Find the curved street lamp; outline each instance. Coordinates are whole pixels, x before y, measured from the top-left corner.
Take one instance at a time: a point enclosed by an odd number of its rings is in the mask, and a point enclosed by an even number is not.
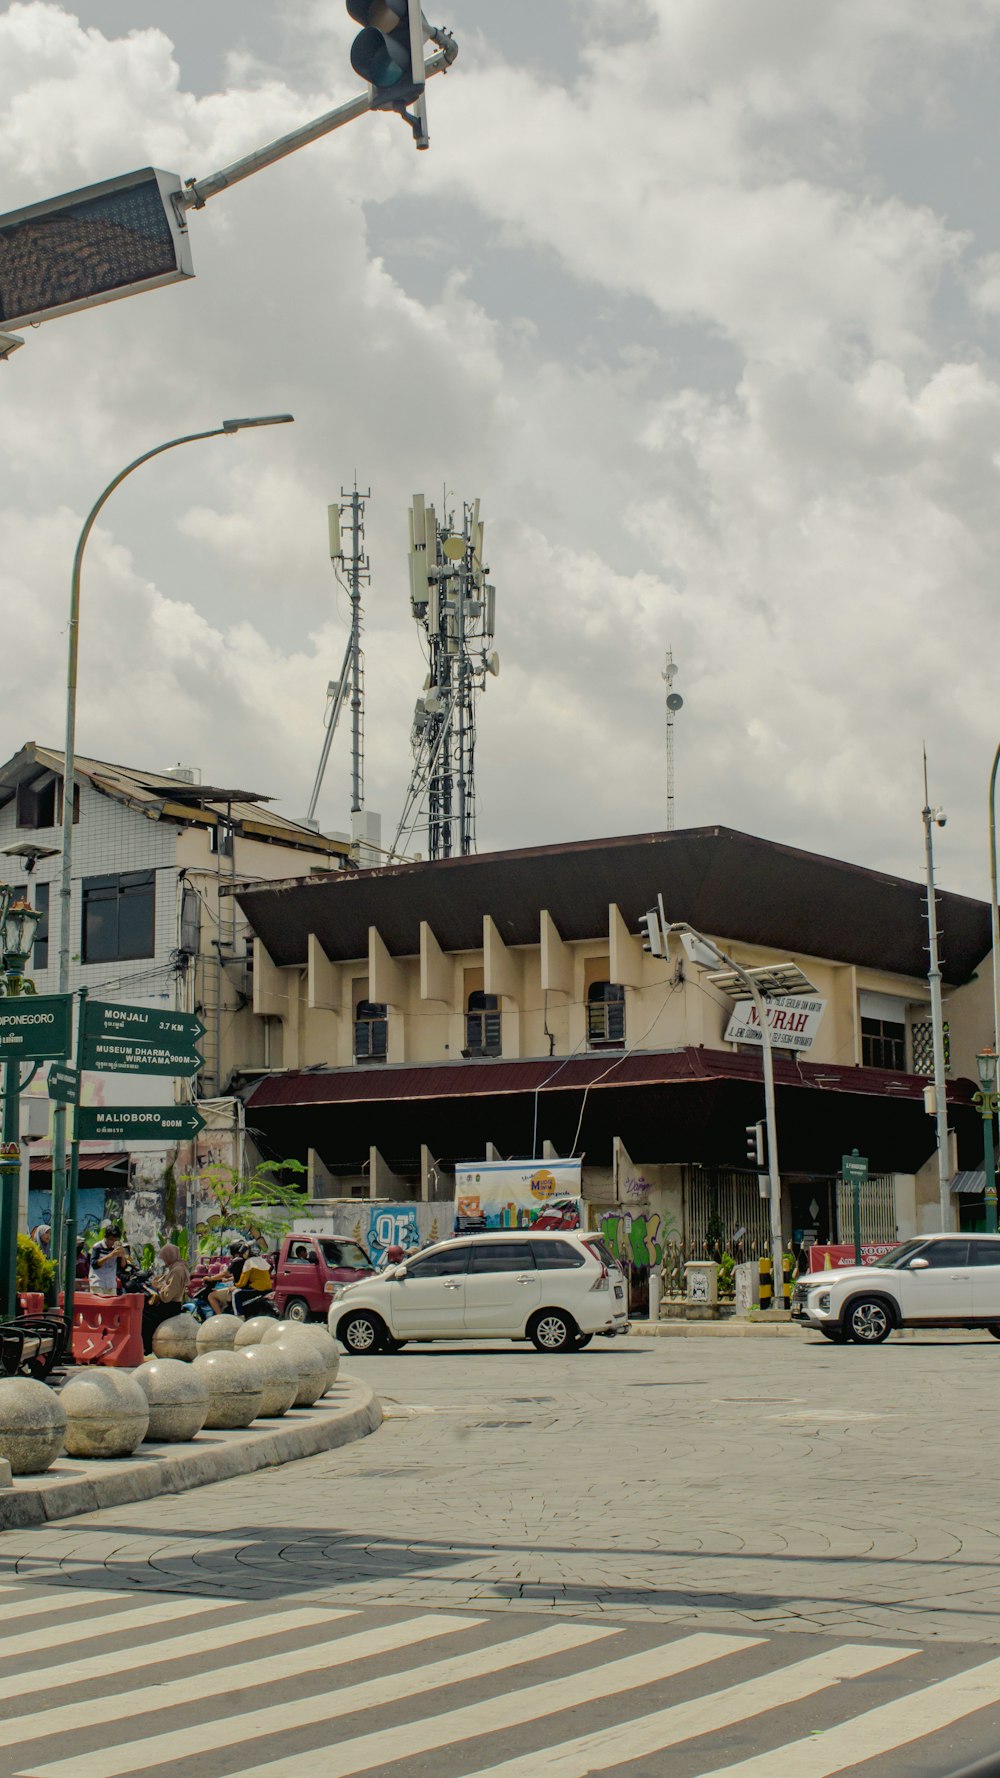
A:
[[[186,444],[216,437],[233,436],[242,430],[294,422],[291,413],[224,420],[219,426],[168,440],[139,455],[111,480],[90,509],[79,537],[73,561],[69,624],[62,822],[62,855],[59,898],[58,994],[69,993],[70,961],[70,931],[79,627],[81,570],[86,545],[99,514],[110,496],[135,470],[152,459]],[[66,1234],[67,1278],[74,1258],[75,1229],[64,1229],[63,1208],[66,1182],[65,1145],[66,1107],[60,1104],[55,1107],[53,1127],[53,1252],[60,1252],[56,1241]]]
[[[973,1103],[979,1108],[983,1121],[984,1149],[984,1200],[986,1233],[996,1233],[998,1228],[997,1207],[997,1189],[993,1125],[993,1119],[1000,1105],[1000,1094],[997,1090],[997,1075],[998,1055],[992,1047],[976,1055],[981,1090],[973,1095]]]

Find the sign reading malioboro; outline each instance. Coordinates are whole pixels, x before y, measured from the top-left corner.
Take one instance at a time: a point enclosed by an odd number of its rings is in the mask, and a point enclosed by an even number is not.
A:
[[[772,1047],[801,1051],[808,1051],[813,1045],[827,1002],[823,999],[791,995],[765,1001],[765,1012]],[[735,1007],[723,1040],[732,1043],[762,1044],[762,1033],[753,1002],[739,1001]]]
[[[24,1060],[64,1059],[71,1049],[71,998],[67,995],[44,996],[27,995],[0,1000],[0,1060]]]

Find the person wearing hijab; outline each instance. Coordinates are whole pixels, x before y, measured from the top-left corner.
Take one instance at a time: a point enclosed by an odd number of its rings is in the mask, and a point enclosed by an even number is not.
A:
[[[161,1249],[159,1255],[161,1271],[149,1280],[147,1301],[143,1309],[142,1324],[143,1348],[148,1354],[152,1349],[152,1340],[156,1327],[163,1321],[181,1312],[190,1284],[190,1273],[175,1244],[167,1243]]]

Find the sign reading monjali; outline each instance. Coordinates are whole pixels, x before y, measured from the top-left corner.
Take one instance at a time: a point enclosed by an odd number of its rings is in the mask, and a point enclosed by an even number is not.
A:
[[[30,1060],[61,1059],[67,1056],[71,1047],[71,997],[67,995],[40,996],[26,995],[0,1000],[0,1059],[9,1060],[21,1059]]]
[[[772,1047],[802,1051],[812,1048],[827,1002],[823,999],[790,995],[779,999],[764,1000],[765,1012]],[[763,1044],[762,1031],[753,1002],[742,1000],[735,1006],[723,1040],[732,1043]]]
[[[195,1014],[164,1011],[137,1006],[88,1000],[84,1015],[84,1032],[87,1039],[126,1039],[131,1042],[162,1043],[187,1047],[196,1044],[205,1033],[205,1027]]]
[[[526,1162],[481,1162],[456,1168],[455,1229],[457,1233],[489,1229],[516,1229],[534,1226],[543,1229],[573,1229],[582,1227],[582,1163],[579,1159]]]

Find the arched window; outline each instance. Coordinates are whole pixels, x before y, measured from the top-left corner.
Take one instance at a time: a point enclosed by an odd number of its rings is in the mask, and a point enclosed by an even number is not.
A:
[[[623,1048],[625,1040],[625,995],[623,986],[607,982],[593,982],[588,989],[587,1017],[588,1047],[593,1048]]]
[[[388,1022],[386,1005],[363,1000],[358,1003],[355,1016],[354,1035],[354,1053],[356,1061],[385,1062],[387,1053]]]
[[[468,995],[466,1019],[466,1048],[472,1056],[498,1056],[502,1053],[501,1030],[501,1015],[497,996],[479,991],[474,991]]]

